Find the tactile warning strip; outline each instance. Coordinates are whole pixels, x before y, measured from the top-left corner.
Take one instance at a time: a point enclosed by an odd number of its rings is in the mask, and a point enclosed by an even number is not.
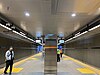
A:
[[[97,74],[95,72],[87,68],[78,68],[77,70],[84,74]]]
[[[13,68],[12,71],[12,73],[16,73],[20,72],[23,68]],[[0,74],[2,74],[4,70],[3,68],[1,71],[0,69]],[[7,71],[9,74],[9,69]]]

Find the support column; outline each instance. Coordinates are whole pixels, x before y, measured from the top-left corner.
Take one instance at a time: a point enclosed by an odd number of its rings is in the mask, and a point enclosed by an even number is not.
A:
[[[45,54],[44,67],[44,75],[57,75],[57,43],[56,39],[48,39],[47,41],[46,39],[45,48]]]

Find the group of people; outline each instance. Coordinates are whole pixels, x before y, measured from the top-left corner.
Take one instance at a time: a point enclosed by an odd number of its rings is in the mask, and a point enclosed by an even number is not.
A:
[[[12,72],[13,62],[14,58],[14,54],[13,47],[11,47],[6,51],[5,55],[6,59],[6,68],[5,66],[4,74],[8,74],[7,71],[7,70],[9,67],[10,65],[10,70],[9,74],[13,73]],[[60,62],[60,58],[62,58],[63,51],[61,51],[63,50],[58,48],[57,51],[57,62]],[[45,52],[43,50],[43,58],[45,56]]]
[[[60,62],[60,58],[62,58],[63,53],[62,49],[59,49],[58,47],[57,52],[57,62]]]

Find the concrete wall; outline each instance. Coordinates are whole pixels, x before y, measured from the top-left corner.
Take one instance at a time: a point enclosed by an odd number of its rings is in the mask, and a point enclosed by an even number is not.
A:
[[[97,35],[94,35],[90,37],[79,40],[69,43],[66,44],[66,47],[69,48],[74,48],[72,49],[67,49],[65,50],[65,54],[66,54],[72,57],[82,61],[84,62],[92,65],[100,68],[100,34],[95,34]]]
[[[18,59],[28,56],[29,56],[35,53],[36,50],[32,49],[33,48],[37,47],[33,45],[33,44],[19,40],[13,40],[5,37],[1,37],[0,35],[0,64],[3,64],[5,61],[5,53],[9,48],[11,46],[15,47],[14,48],[15,56],[15,60]]]
[[[95,66],[100,68],[100,49],[68,49],[70,50],[65,50],[65,54],[79,60],[84,62],[85,63]]]

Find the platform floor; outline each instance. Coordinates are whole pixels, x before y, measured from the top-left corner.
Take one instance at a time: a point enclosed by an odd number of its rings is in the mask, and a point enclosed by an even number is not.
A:
[[[14,63],[14,66],[12,75],[44,75],[44,63],[43,58],[41,53],[34,55],[30,57],[16,63]],[[97,73],[92,70],[80,64],[79,64],[72,60],[67,57],[68,56],[63,55],[63,57],[60,62],[56,63],[58,64],[57,68],[58,72],[57,70],[57,75],[98,75],[100,74],[95,74]],[[4,68],[0,69],[0,75],[4,75],[3,72]]]

